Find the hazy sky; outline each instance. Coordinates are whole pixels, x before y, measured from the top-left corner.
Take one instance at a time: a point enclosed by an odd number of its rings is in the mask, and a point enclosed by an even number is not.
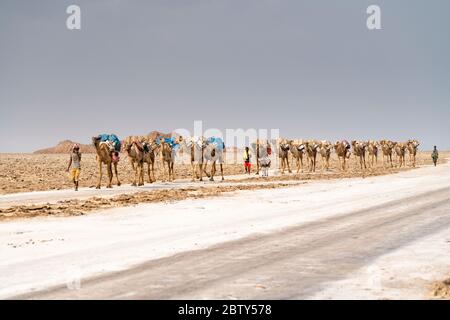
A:
[[[429,149],[436,143],[441,149],[450,149],[450,0],[417,1],[345,0],[122,0],[50,1],[0,0],[0,152],[29,152],[68,139],[89,143],[91,136],[104,132],[115,132],[121,136],[147,133],[153,130],[168,131],[178,128],[192,129],[194,120],[203,120],[205,128],[279,128],[282,136],[294,138],[341,139],[381,139],[405,140],[414,137],[422,141],[422,148]],[[71,4],[80,5],[82,12],[82,30],[69,31],[66,27],[66,7]],[[382,11],[382,30],[369,31],[366,26],[366,10],[369,4],[378,4]]]

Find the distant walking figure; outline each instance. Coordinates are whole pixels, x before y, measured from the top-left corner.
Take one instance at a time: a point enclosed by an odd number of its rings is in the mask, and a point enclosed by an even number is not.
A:
[[[438,151],[436,146],[434,146],[434,149],[431,156],[434,164],[435,167],[437,164],[438,159],[439,155]]]
[[[72,153],[71,153],[67,170],[68,173],[71,168],[70,175],[71,173],[71,178],[73,182],[75,187],[75,191],[78,191],[79,181],[81,166],[80,161],[81,163],[81,156],[80,149],[79,145],[75,144],[72,149]]]
[[[245,172],[246,174],[250,174],[251,168],[251,153],[249,149],[249,147],[246,147],[244,152],[243,154],[244,166]]]

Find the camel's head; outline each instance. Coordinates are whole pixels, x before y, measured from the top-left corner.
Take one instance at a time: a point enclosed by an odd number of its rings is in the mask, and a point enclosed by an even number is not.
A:
[[[179,135],[174,138],[174,142],[177,144],[182,144],[184,141],[185,143],[187,139],[186,139],[181,135]]]
[[[98,137],[92,137],[92,142],[94,146],[97,146],[99,144],[100,140],[100,138]]]
[[[315,151],[319,148],[319,144],[318,142],[314,140],[309,140],[307,144],[309,149],[313,151]]]
[[[290,147],[290,145],[289,140],[285,139],[279,139],[279,145],[281,149],[281,150],[286,151],[288,151]]]
[[[407,144],[413,148],[413,149],[417,149],[420,144],[418,141],[419,140],[408,140]]]
[[[333,147],[332,143],[328,141],[324,140],[322,140],[319,145],[319,149],[328,151],[332,149]]]
[[[290,143],[291,148],[294,149],[294,148],[298,150],[300,152],[304,153],[306,148],[304,141],[301,139],[297,139],[295,140],[291,140]]]

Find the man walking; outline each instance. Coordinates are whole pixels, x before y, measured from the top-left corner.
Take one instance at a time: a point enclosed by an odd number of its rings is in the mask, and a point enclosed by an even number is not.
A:
[[[72,149],[67,170],[66,170],[68,173],[71,168],[70,175],[75,187],[75,191],[78,191],[79,181],[81,166],[80,161],[81,163],[81,157],[80,148],[78,144],[75,144]]]
[[[434,146],[434,149],[431,156],[435,167],[436,165],[437,167],[437,163],[439,155],[438,151],[436,146]]]

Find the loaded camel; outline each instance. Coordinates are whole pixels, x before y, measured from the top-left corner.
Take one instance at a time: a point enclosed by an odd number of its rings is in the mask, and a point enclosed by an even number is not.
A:
[[[96,150],[96,160],[98,165],[99,173],[98,184],[97,182],[96,188],[99,189],[101,188],[102,173],[103,169],[103,164],[105,164],[107,169],[108,177],[108,181],[107,188],[112,188],[112,184],[113,174],[112,168],[114,165],[114,171],[116,176],[117,182],[117,186],[120,186],[121,184],[118,177],[117,165],[119,160],[119,156],[117,151],[115,149],[113,144],[107,141],[103,141],[98,137],[92,137],[92,141],[94,146]]]
[[[195,181],[195,179],[199,179],[199,181],[203,181],[202,173],[204,172],[203,165],[203,154],[206,144],[204,137],[188,137],[178,136],[176,139],[176,143],[180,144],[180,151],[185,152],[189,155],[190,159],[191,166],[192,172],[192,177],[191,181]]]
[[[357,163],[359,157],[359,163],[362,170],[366,169],[367,168],[366,163],[366,146],[367,148],[366,142],[353,140],[351,144],[352,144],[353,149],[353,153],[355,156],[356,163]]]
[[[381,148],[383,156],[383,168],[385,165],[385,159],[390,163],[391,167],[393,167],[392,156],[393,151],[396,144],[395,142],[388,140],[381,140],[380,143]]]
[[[351,157],[350,156],[350,152],[351,146],[349,142],[345,140],[341,141],[337,141],[334,146],[334,148],[338,157],[339,162],[341,170],[345,171],[346,169],[346,160]]]
[[[288,172],[290,173],[292,172],[289,165],[289,156],[290,144],[288,140],[286,139],[280,139],[278,140],[279,150],[280,166],[281,174],[284,174],[284,170],[285,170],[287,165]]]
[[[378,145],[375,141],[371,140],[367,142],[367,149],[369,157],[369,166],[373,168],[376,162],[377,163],[378,161]]]
[[[270,156],[272,151],[270,143],[268,140],[261,139],[257,139],[255,143],[252,143],[252,147],[253,151],[256,155],[256,160],[257,170],[256,175],[260,175],[259,174],[260,169],[263,177],[268,177],[268,171],[271,165],[271,161]]]
[[[319,152],[321,156],[322,162],[322,171],[327,170],[329,170],[330,166],[330,162],[331,154],[333,147],[332,143],[328,141],[324,140],[321,140],[319,144]]]
[[[160,151],[160,155],[162,163],[163,171],[163,177],[162,181],[165,182],[167,181],[172,182],[174,179],[174,169],[175,151],[176,145],[172,139],[168,138],[164,138],[158,137],[157,143],[159,141]],[[167,167],[167,180],[166,179],[166,165]]]
[[[316,162],[317,154],[319,146],[319,142],[318,144],[315,140],[310,140],[305,143],[305,147],[309,165],[309,171],[311,172],[315,172],[316,166]]]
[[[214,181],[214,177],[216,172],[216,164],[217,162],[220,166],[222,182],[224,180],[223,167],[224,162],[224,158],[223,154],[225,150],[225,145],[221,138],[216,138],[212,137],[206,140],[206,145],[203,151],[203,155],[204,165],[203,169],[204,173],[208,176],[210,181]],[[209,161],[211,164],[211,169],[210,173],[207,173],[206,169]]]
[[[126,152],[131,165],[134,172],[134,179],[131,186],[144,186],[144,173],[143,169],[144,157],[144,148],[140,138],[136,136],[130,136],[125,139],[123,143],[123,148]]]
[[[303,157],[306,151],[306,147],[304,142],[302,141],[304,140],[290,140],[289,143],[289,149],[294,159],[296,160],[297,174],[301,171],[303,174],[303,166],[304,168],[303,161]]]
[[[272,151],[270,143],[267,139],[258,139],[253,143],[251,144],[251,148],[253,152],[256,156],[256,175],[259,175],[260,170],[260,168],[263,173],[262,176],[268,176],[268,169],[270,168],[271,162],[270,158],[268,157],[270,156]]]
[[[406,150],[407,146],[406,143],[397,143],[394,149],[398,159],[399,167],[402,167],[404,164],[405,166],[405,160]]]
[[[408,140],[406,144],[408,149],[410,162],[413,167],[417,166],[416,165],[416,156],[418,148],[418,146],[421,144],[416,140]]]

